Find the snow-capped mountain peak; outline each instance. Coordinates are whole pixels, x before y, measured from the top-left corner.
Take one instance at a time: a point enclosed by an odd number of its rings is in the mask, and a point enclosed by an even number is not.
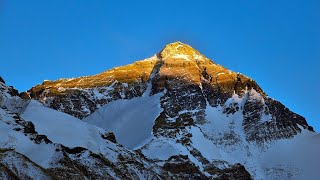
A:
[[[165,46],[165,47],[162,51],[158,53],[162,60],[167,61],[165,60],[171,59],[175,59],[176,61],[181,60],[189,61],[202,59],[203,56],[196,50],[190,46],[186,44],[182,43],[178,41],[178,42],[171,43]]]
[[[279,102],[269,97],[254,80],[242,74],[233,72],[215,63],[190,46],[179,42],[175,42],[165,46],[160,52],[149,58],[125,66],[113,68],[97,75],[51,81],[47,81],[30,89],[27,93],[29,97],[42,103],[42,105],[29,104],[29,113],[23,112],[20,117],[33,122],[36,128],[40,123],[39,133],[47,134],[48,138],[69,148],[74,148],[72,143],[76,143],[83,148],[93,153],[101,153],[105,145],[103,140],[99,139],[97,132],[112,132],[111,141],[120,143],[123,147],[112,144],[119,151],[130,152],[132,156],[145,159],[143,166],[155,166],[155,175],[165,179],[169,174],[175,178],[222,179],[314,179],[320,175],[315,168],[320,166],[320,155],[314,152],[319,149],[320,139],[303,117],[291,111]],[[45,130],[45,123],[58,128],[60,124],[71,124],[87,131],[81,137],[90,136],[85,142],[77,140],[71,142],[66,139],[57,138],[53,130]],[[59,119],[56,125],[53,119],[42,114],[36,117],[31,115],[38,110],[54,113]],[[306,152],[305,161],[298,155],[301,151]],[[57,134],[62,134],[68,131],[69,126],[62,130]],[[78,130],[69,130],[75,134]]]

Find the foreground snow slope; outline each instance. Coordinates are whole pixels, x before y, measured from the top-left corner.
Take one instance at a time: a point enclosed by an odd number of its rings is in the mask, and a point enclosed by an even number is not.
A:
[[[1,148],[10,149],[15,149],[17,152],[26,156],[34,162],[46,168],[49,167],[49,163],[53,157],[55,153],[55,149],[56,149],[54,145],[49,145],[41,143],[42,144],[35,144],[29,137],[18,131],[14,131],[12,126],[11,126],[6,123],[11,121],[7,119],[5,122],[1,121],[0,122],[0,146]]]
[[[33,123],[37,132],[41,134],[45,134],[48,138],[54,142],[62,144],[69,147],[83,147],[92,151],[96,153],[101,153],[106,151],[106,147],[113,146],[101,137],[106,132],[102,129],[82,121],[70,115],[45,107],[37,101],[31,100],[22,113],[22,118]]]

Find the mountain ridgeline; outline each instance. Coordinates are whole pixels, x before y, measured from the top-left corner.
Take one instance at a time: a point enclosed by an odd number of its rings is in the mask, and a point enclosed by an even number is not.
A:
[[[161,92],[165,92],[161,99],[161,106],[166,117],[185,119],[180,117],[196,116],[192,123],[205,121],[205,111],[207,104],[213,107],[222,106],[224,114],[233,114],[238,111],[242,111],[244,119],[243,124],[248,141],[265,141],[287,137],[291,137],[300,132],[299,125],[306,129],[313,131],[312,127],[308,125],[304,118],[294,113],[277,101],[268,97],[258,85],[255,81],[239,73],[233,72],[213,62],[188,45],[179,42],[175,42],[166,46],[162,51],[150,58],[125,66],[111,69],[98,75],[67,79],[60,79],[56,81],[45,81],[42,85],[38,85],[27,91],[31,98],[38,100],[47,106],[74,116],[81,119],[86,117],[102,106],[118,99],[130,99],[141,96],[146,92],[149,85],[152,89],[148,95],[153,95]],[[241,97],[246,97],[246,101],[242,105],[236,102],[232,103],[225,103],[235,94]],[[255,91],[262,97],[257,99],[250,95],[250,91]],[[271,118],[267,121],[260,120],[266,116]],[[190,111],[195,111],[191,115]]]
[[[178,41],[167,45],[158,53],[151,57],[125,66],[113,68],[97,75],[74,78],[67,78],[44,82],[19,95],[17,91],[10,87],[0,78],[1,94],[0,128],[11,134],[0,134],[8,138],[0,141],[0,173],[0,177],[34,177],[34,175],[46,178],[97,179],[307,179],[316,179],[320,177],[320,173],[317,169],[320,165],[320,137],[303,117],[291,111],[279,102],[269,97],[254,80],[240,73],[235,73],[212,61],[190,46]],[[20,172],[14,171],[14,167],[2,162],[8,162],[5,158],[11,156],[19,162],[26,162],[29,169],[33,169],[33,174],[23,168]],[[49,154],[44,154],[38,158],[28,150],[36,148],[48,149]],[[29,140],[30,145],[21,144],[23,133]],[[11,141],[12,136],[17,141]]]

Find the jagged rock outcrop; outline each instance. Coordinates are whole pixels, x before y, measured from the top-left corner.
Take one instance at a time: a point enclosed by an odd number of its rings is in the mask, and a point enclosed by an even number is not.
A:
[[[1,76],[0,79],[0,83],[1,81],[4,85],[5,83],[5,82]]]

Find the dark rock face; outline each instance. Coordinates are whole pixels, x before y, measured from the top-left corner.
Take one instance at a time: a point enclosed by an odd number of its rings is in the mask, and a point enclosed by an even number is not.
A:
[[[213,177],[209,178],[199,171],[195,164],[191,162],[187,156],[179,155],[175,156],[173,156],[169,158],[163,166],[164,170],[176,175],[180,178],[205,179],[219,179],[242,180],[249,180],[253,179],[244,166],[240,164],[236,164],[227,168],[223,169],[220,169],[215,166],[207,166],[205,170],[207,172]]]
[[[19,97],[23,99],[28,100],[30,99],[30,96],[25,92],[23,92],[19,94]]]
[[[163,165],[164,170],[165,170],[171,173],[179,176],[179,178],[183,178],[202,179],[208,179],[205,175],[201,173],[194,163],[193,163],[189,160],[187,156],[184,156],[181,155],[177,156],[173,156],[169,158],[167,162]]]
[[[96,108],[96,103],[100,103],[98,102],[94,103],[94,100],[90,99],[90,95],[86,92],[85,91],[73,90],[73,91],[67,94],[58,96],[51,101],[50,106],[51,108],[58,109],[62,108],[64,112],[67,112],[78,118],[80,118],[84,116],[89,112],[93,112]]]
[[[8,86],[6,85],[4,80],[0,77],[0,92],[4,92],[3,93],[5,92],[11,95],[12,96],[19,96],[19,92],[11,86]]]
[[[161,176],[168,177],[168,174],[155,165],[156,166],[147,168],[142,160],[137,161],[139,158],[132,154],[125,155],[127,154],[125,153],[122,155],[124,160],[123,161],[119,159],[119,163],[114,163],[102,155],[93,153],[83,148],[69,148],[61,146],[56,149],[56,152],[62,156],[58,163],[62,168],[52,168],[47,170],[54,176],[60,179],[82,179],[86,178],[93,179],[115,179],[115,176],[121,179],[127,179],[138,178],[138,175],[130,168],[137,169],[142,173],[146,173],[154,179],[160,179]],[[157,169],[157,172],[153,171]]]
[[[272,99],[262,95],[253,90],[253,93],[249,93],[248,98],[245,104],[243,113],[244,117],[243,126],[246,133],[246,137],[248,141],[253,141],[257,142],[270,141],[285,138],[291,138],[302,131],[298,126],[300,126],[313,132],[313,128],[309,126],[304,118],[292,112],[287,108],[280,103]]]
[[[101,135],[103,139],[106,139],[114,143],[117,143],[116,137],[114,133],[112,132],[108,132],[108,133]]]
[[[18,90],[14,89],[11,85],[9,88],[9,94],[12,96],[19,96],[19,94]]]
[[[204,110],[206,105],[205,98],[202,96],[201,89],[197,86],[192,85],[179,87],[175,88],[175,87],[171,85],[175,83],[172,81],[166,90],[167,92],[161,99],[161,106],[164,110],[158,118],[155,123],[154,130],[154,134],[160,134],[168,137],[172,137],[173,133],[178,133],[182,130],[187,126],[195,125],[195,121],[202,121],[204,118]],[[197,117],[197,119],[190,118],[195,114]],[[176,119],[173,121],[167,121],[168,118]],[[187,111],[195,111],[195,113],[191,113]],[[194,94],[191,97],[190,94]]]
[[[272,114],[272,116],[274,120],[278,119],[284,122],[281,123],[285,124],[287,122],[292,122],[293,124],[302,126],[304,128],[309,130],[310,131],[314,131],[313,128],[314,127],[309,126],[305,118],[291,111],[282,104],[279,102],[270,98],[268,98],[266,102],[266,104],[269,108],[271,110],[269,110]]]
[[[2,164],[0,164],[0,176],[2,179],[6,179],[4,178],[11,180],[19,180],[18,176],[15,175],[12,171]]]
[[[23,122],[24,129],[24,133],[28,134],[29,133],[36,133],[35,128],[32,122],[28,121],[20,121]]]
[[[0,83],[1,81],[4,85],[5,83],[5,82],[0,75]]]
[[[249,180],[253,179],[252,177],[247,171],[243,165],[239,164],[236,164],[228,168],[226,168],[222,170],[214,166],[208,167],[206,169],[207,172],[212,175],[216,175],[214,179],[225,180],[223,179],[238,180]]]
[[[229,168],[222,170],[221,174],[218,179],[230,179],[239,180],[237,179],[245,180],[249,180],[253,179],[249,173],[248,173],[243,165],[239,164],[235,164],[235,165]]]
[[[81,119],[87,116],[92,113],[97,109],[102,106],[112,101],[119,99],[129,99],[141,96],[146,87],[146,83],[139,83],[135,82],[131,84],[127,84],[116,82],[106,87],[102,87],[83,89],[78,88],[66,89],[62,89],[61,92],[53,92],[49,90],[42,89],[37,92],[38,88],[33,88],[27,92],[29,97],[36,99],[45,104],[51,108],[73,115],[73,116]]]

